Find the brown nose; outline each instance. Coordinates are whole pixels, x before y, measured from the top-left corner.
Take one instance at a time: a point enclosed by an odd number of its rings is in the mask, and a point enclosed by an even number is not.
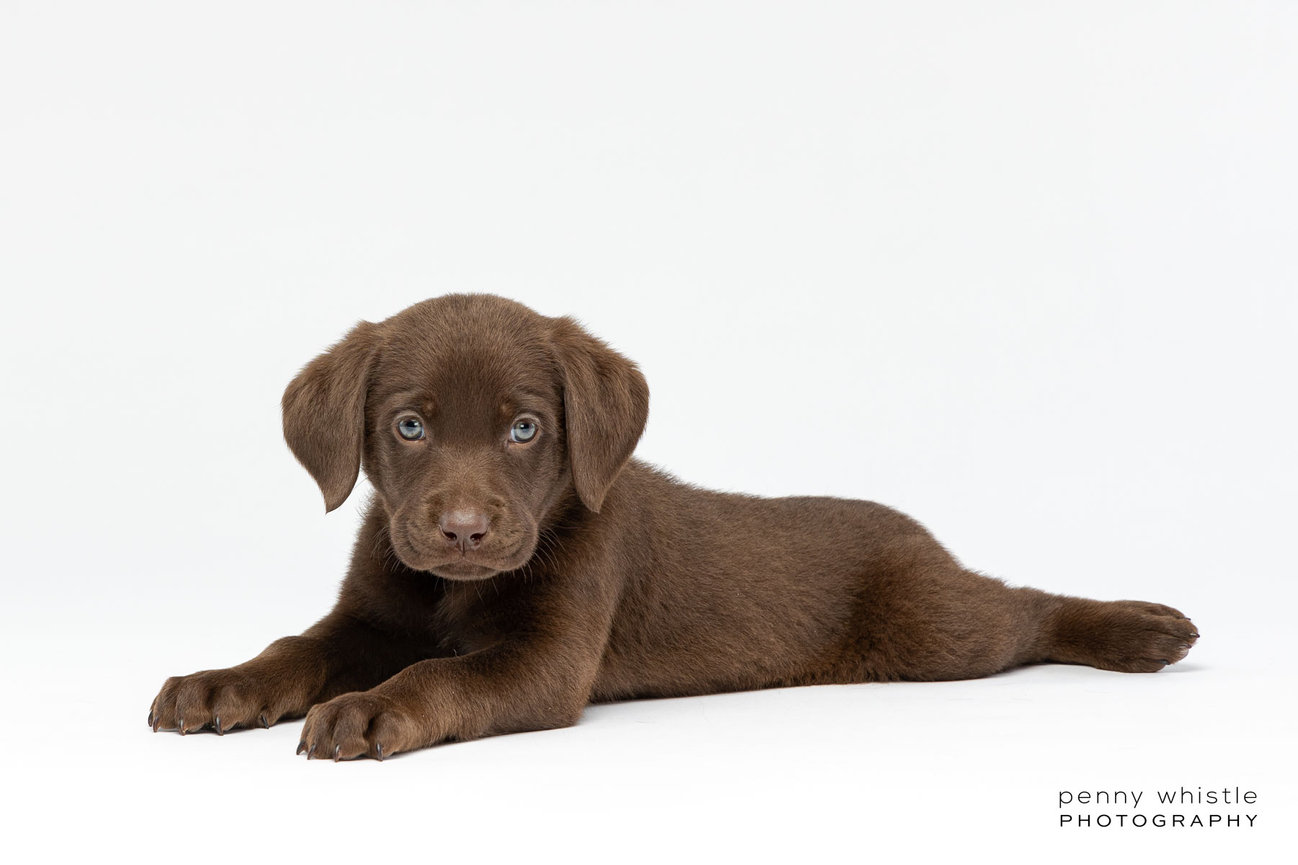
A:
[[[477,548],[488,530],[488,517],[484,512],[474,509],[456,509],[442,514],[438,522],[439,528],[447,542],[457,547],[462,552]]]

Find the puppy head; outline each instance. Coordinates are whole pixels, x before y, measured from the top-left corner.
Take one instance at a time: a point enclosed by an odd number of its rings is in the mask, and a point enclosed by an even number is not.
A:
[[[535,552],[541,528],[575,493],[584,507],[596,512],[643,431],[649,402],[646,381],[633,364],[566,318],[546,318],[513,301],[487,295],[451,295],[419,303],[380,323],[361,322],[343,340],[305,367],[289,385],[283,397],[284,433],[291,450],[320,486],[328,511],[347,499],[363,466],[387,515],[393,550],[407,566],[451,579],[482,579],[523,566]]]

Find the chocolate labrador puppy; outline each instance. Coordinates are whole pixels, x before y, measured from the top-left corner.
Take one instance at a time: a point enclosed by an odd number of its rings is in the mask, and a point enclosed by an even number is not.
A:
[[[491,296],[451,295],[418,304],[378,324],[362,323],[292,380],[283,397],[284,432],[289,446],[321,488],[328,511],[347,499],[363,466],[374,490],[335,609],[302,635],[282,638],[243,665],[167,680],[148,714],[152,729],[222,731],[307,715],[298,753],[337,759],[379,758],[452,740],[575,724],[588,702],[813,684],[975,678],[1038,661],[1083,664],[1118,672],[1153,672],[1184,657],[1199,635],[1190,620],[1168,606],[1134,601],[1100,602],[1013,587],[963,568],[917,521],[877,503],[814,497],[768,499],[699,490],[631,457],[648,417],[648,386],[636,366],[568,318],[546,318],[515,302]]]

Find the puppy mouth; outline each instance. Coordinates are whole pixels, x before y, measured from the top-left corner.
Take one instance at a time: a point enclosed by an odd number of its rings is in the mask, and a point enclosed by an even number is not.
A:
[[[533,545],[523,543],[510,550],[484,553],[474,550],[465,552],[441,550],[434,552],[427,550],[417,537],[399,523],[395,523],[391,533],[392,547],[397,556],[406,566],[418,571],[426,571],[447,579],[468,581],[488,579],[506,571],[516,570],[530,559]]]

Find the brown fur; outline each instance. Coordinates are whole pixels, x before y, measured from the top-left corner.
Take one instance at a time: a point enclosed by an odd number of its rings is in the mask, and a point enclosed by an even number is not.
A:
[[[1015,588],[965,569],[916,521],[877,503],[826,498],[767,499],[698,490],[630,457],[646,421],[649,391],[636,366],[566,318],[547,319],[516,303],[491,296],[450,295],[420,303],[379,324],[363,323],[297,375],[283,396],[284,428],[289,446],[319,484],[330,511],[346,500],[363,466],[375,489],[336,608],[302,635],[282,638],[241,666],[168,679],[150,709],[150,726],[182,732],[269,724],[306,714],[300,752],[333,758],[382,757],[455,739],[574,724],[590,701],[685,695],[790,685],[977,678],[1023,664],[1052,661],[1147,673],[1182,659],[1198,636],[1193,624],[1171,607],[1132,601],[1098,602]],[[410,441],[397,432],[403,417],[421,422],[424,438]],[[520,415],[538,431],[528,442],[510,440]]]

